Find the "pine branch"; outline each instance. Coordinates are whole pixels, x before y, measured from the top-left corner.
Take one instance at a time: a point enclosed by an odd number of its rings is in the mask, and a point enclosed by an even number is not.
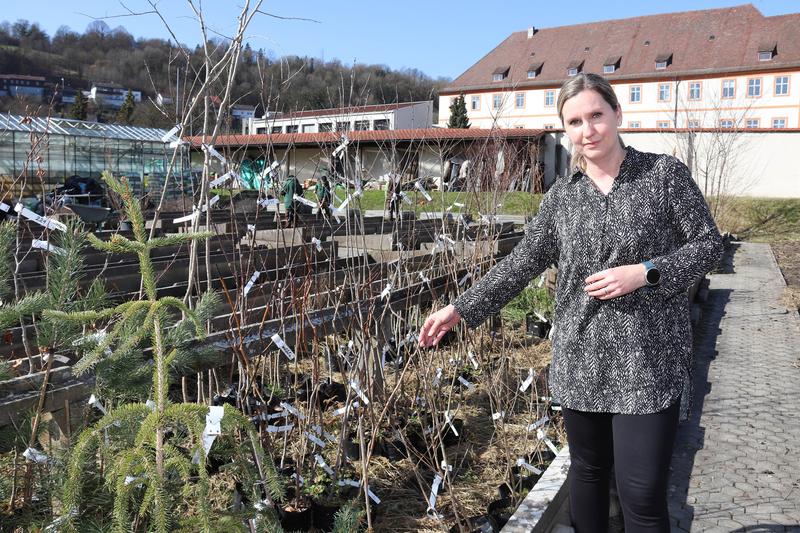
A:
[[[210,238],[214,236],[214,232],[199,232],[195,233],[183,233],[170,235],[168,236],[155,238],[148,241],[148,246],[150,249],[154,249],[163,247],[172,246],[185,243],[189,243],[193,240],[200,240]]]

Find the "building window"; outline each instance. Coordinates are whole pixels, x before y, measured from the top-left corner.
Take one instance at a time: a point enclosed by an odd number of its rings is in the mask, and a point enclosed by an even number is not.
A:
[[[641,102],[641,85],[634,85],[630,87],[629,99],[630,103],[637,103]]]
[[[376,119],[373,123],[373,129],[376,130],[389,130],[389,119]]]
[[[494,73],[492,76],[492,81],[497,82],[497,81],[501,81],[504,79],[504,75],[501,73]]]
[[[722,80],[722,98],[726,98],[726,99],[735,97],[735,80]]]
[[[305,133],[310,133],[314,132],[315,125],[313,124],[306,124],[302,125],[302,132]]]
[[[665,61],[657,61],[655,65],[655,69],[658,70],[663,70],[667,68],[667,62]]]
[[[493,95],[493,109],[500,109],[500,108],[502,104],[502,96],[498,94],[494,94],[496,95]]]
[[[758,60],[761,61],[768,61],[772,59],[773,57],[773,52],[771,51],[761,51],[759,52],[758,53]]]
[[[760,126],[760,120],[758,119],[747,119],[746,122],[746,127],[752,129],[759,128]]]
[[[773,118],[772,123],[772,128],[780,129],[785,128],[786,128],[786,118],[780,117],[782,118]]]
[[[672,60],[672,53],[667,53],[665,54],[661,54],[655,58],[655,70],[664,70],[671,64]]]
[[[319,132],[331,132],[332,130],[332,123],[328,122],[324,123],[320,123],[319,126]]]
[[[273,126],[271,129],[271,134],[279,134],[283,132],[282,126]]]
[[[690,129],[697,129],[701,127],[700,122],[701,121],[694,119],[692,119],[688,121],[687,127]]]
[[[355,121],[354,124],[354,130],[357,131],[365,131],[369,130],[370,122],[367,120],[362,120],[360,121]]]
[[[761,78],[752,78],[748,79],[747,86],[747,97],[761,97]]]
[[[471,109],[474,110],[479,110],[480,108],[480,96],[472,96],[471,99]]]
[[[515,107],[518,108],[524,108],[525,106],[525,93],[519,92],[515,94]]]
[[[547,107],[551,107],[555,105],[555,91],[553,90],[546,90],[544,96],[544,105]]]
[[[536,78],[537,74],[536,70],[528,70],[527,73],[527,78],[530,79]]]
[[[614,73],[616,69],[616,65],[610,64],[612,65],[604,65],[603,68],[603,73],[605,74],[609,74]]]
[[[659,129],[666,129],[670,127],[669,125],[669,121],[657,121],[657,123],[656,127]]]
[[[297,125],[287,125],[286,128],[286,133],[298,133],[299,126]]]
[[[258,127],[256,130],[256,134],[266,134],[267,130],[267,128],[265,127]]]
[[[778,96],[789,95],[789,76],[776,76],[775,79],[774,95]]]
[[[671,97],[671,84],[666,83],[659,84],[658,96],[658,100],[661,102],[669,101]]]
[[[635,129],[637,129],[641,127],[640,121],[629,121],[628,124],[628,128]]]
[[[701,82],[690,82],[689,87],[688,100],[699,100],[701,97]]]
[[[343,132],[350,131],[350,122],[348,121],[340,121],[336,122],[336,131],[339,132]]]
[[[719,125],[720,123],[720,128],[733,128],[734,126],[734,121],[731,119],[721,119]]]
[[[578,67],[571,67],[569,68],[568,69],[568,76],[573,76],[577,75],[580,71]]]
[[[492,82],[502,81],[507,78],[511,67],[505,67],[501,67],[495,70],[492,75]]]
[[[555,129],[555,125],[553,124],[545,124],[544,127],[544,129],[549,130]]]

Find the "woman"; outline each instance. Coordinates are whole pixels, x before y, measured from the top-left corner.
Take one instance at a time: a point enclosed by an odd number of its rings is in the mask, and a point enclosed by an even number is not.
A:
[[[705,201],[686,166],[672,156],[640,152],[623,144],[618,133],[623,114],[611,85],[599,75],[579,74],[563,84],[557,103],[560,120],[573,146],[572,172],[557,181],[543,197],[538,214],[513,252],[452,304],[428,317],[421,331],[420,344],[433,346],[462,319],[473,328],[498,311],[551,263],[558,266],[552,361],[549,377],[550,394],[562,405],[571,458],[570,499],[573,524],[579,533],[607,530],[610,468],[614,468],[627,531],[669,531],[666,488],[682,393],[688,410],[691,364],[692,344],[687,287],[717,264],[723,252],[722,240]]]

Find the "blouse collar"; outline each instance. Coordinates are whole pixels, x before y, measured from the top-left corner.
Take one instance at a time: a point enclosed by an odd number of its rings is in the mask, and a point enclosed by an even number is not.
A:
[[[617,179],[623,178],[627,175],[629,170],[638,157],[640,153],[631,146],[626,146],[625,149],[626,153],[621,163]],[[572,173],[569,179],[574,180],[585,175],[584,171],[579,168],[576,164],[572,169]]]

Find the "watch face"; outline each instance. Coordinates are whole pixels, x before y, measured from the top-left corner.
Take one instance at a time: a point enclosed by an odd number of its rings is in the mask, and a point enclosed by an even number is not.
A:
[[[647,270],[646,277],[648,283],[652,285],[658,284],[660,280],[661,274],[660,276],[660,271],[656,268],[651,268]]]

